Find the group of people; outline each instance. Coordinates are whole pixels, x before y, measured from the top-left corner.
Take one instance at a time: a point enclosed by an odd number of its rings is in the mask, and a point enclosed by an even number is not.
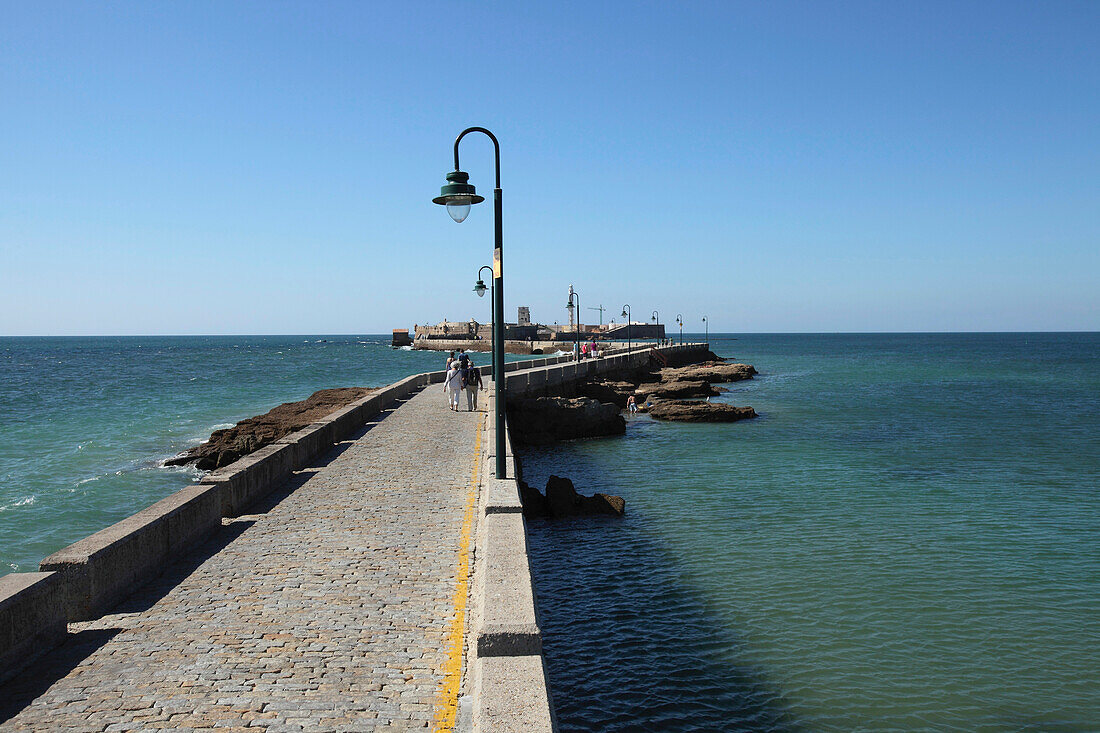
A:
[[[579,349],[579,356],[581,359],[588,358],[600,358],[600,350],[595,340],[590,342],[585,342],[580,344]]]
[[[477,392],[483,385],[479,368],[473,364],[466,353],[460,351],[459,356],[455,358],[455,352],[451,352],[447,358],[446,375],[443,385],[443,390],[447,397],[449,409],[459,412],[460,396],[465,391],[469,411],[477,411]]]

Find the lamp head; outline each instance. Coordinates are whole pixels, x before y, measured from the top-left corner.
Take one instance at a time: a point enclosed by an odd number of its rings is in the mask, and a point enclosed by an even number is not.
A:
[[[485,284],[482,279],[478,279],[473,289],[473,290],[479,297],[483,297],[487,289]]]
[[[625,317],[624,318],[628,316],[627,309],[626,310],[625,306],[621,314],[621,317]]]
[[[456,223],[461,223],[468,215],[471,204],[476,204],[484,201],[484,197],[476,194],[475,187],[468,183],[469,174],[457,170],[446,174],[447,184],[441,187],[441,195],[433,199],[433,203],[446,206],[448,213]]]

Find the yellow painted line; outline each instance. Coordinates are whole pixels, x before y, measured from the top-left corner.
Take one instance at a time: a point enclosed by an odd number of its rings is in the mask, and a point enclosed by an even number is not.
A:
[[[476,428],[473,469],[465,510],[459,546],[459,553],[455,571],[456,585],[453,601],[455,612],[446,639],[448,655],[443,667],[444,677],[439,693],[434,726],[434,731],[452,731],[456,723],[457,705],[461,682],[465,624],[469,584],[469,558],[471,531],[478,491],[482,428],[483,418]]]

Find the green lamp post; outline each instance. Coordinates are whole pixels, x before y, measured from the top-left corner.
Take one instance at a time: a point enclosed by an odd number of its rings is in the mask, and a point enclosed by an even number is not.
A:
[[[629,304],[625,304],[621,315],[627,319],[628,354],[632,352],[631,324],[631,313]]]
[[[683,319],[682,314],[677,314],[676,320],[679,326],[680,338],[680,345],[683,346]]]
[[[486,290],[491,290],[491,288],[487,288],[481,276],[482,271],[487,269],[493,271],[490,266],[486,265],[481,267],[478,272],[478,279],[472,291],[480,297],[484,297]],[[491,350],[491,367],[494,380],[497,373],[496,355],[495,351]],[[491,309],[491,321],[490,319],[491,328],[495,328],[496,315],[494,310],[492,294],[490,303]],[[493,344],[491,340],[491,348]]]
[[[707,343],[709,348],[709,323],[706,315],[702,317],[705,327],[705,343]]]
[[[572,314],[575,307],[577,314],[575,326],[575,339],[574,358],[579,360],[580,350],[580,331],[579,314],[580,310],[579,299],[579,295],[570,285],[570,291],[568,301],[566,305],[567,310]]]
[[[659,317],[659,310],[654,310],[651,317],[655,324],[658,328],[658,334],[659,334],[659,329],[660,324]],[[658,345],[660,345],[660,339],[659,335],[658,336]]]
[[[483,202],[485,197],[478,195],[467,174],[461,170],[459,159],[459,144],[466,135],[473,132],[479,132],[489,137],[493,144],[495,157],[494,220],[493,295],[493,357],[494,369],[496,478],[506,478],[505,431],[506,389],[504,367],[504,298],[502,244],[502,192],[500,182],[500,159],[499,142],[493,133],[482,127],[470,127],[460,132],[454,143],[454,171],[446,174],[446,183],[441,188],[439,196],[433,199],[434,203],[446,206],[448,213],[455,222],[460,223],[466,219],[471,205]]]

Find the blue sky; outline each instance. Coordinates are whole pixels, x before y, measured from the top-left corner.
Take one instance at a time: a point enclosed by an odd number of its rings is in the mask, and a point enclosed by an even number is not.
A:
[[[572,282],[592,323],[596,304],[695,323],[706,313],[713,331],[1099,330],[1100,307],[1100,3],[734,3],[59,3],[2,1],[0,18],[0,334],[366,333],[449,318],[487,320],[488,301],[470,292],[479,267],[492,259],[492,208],[485,203],[457,226],[431,201],[451,166],[453,137],[467,125],[485,125],[501,138],[507,313],[524,304],[541,323],[566,320],[565,296]],[[463,141],[462,164],[481,193],[492,195],[492,152],[488,140],[472,136]]]

